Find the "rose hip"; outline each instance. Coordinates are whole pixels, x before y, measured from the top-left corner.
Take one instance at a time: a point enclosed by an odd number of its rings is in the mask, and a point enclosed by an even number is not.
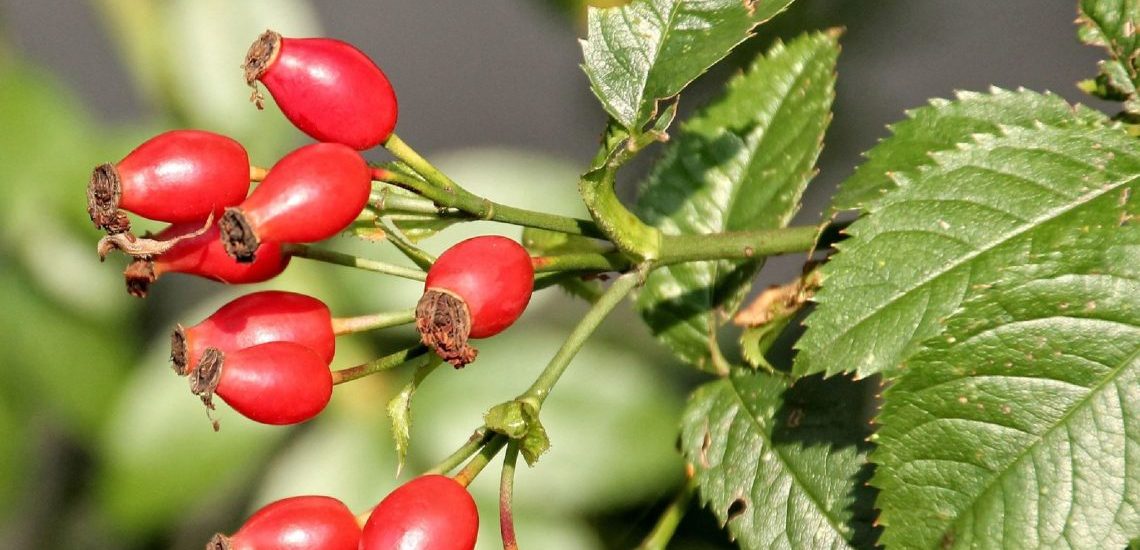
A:
[[[337,499],[324,496],[296,496],[272,502],[257,511],[231,536],[217,534],[208,543],[207,550],[358,550],[361,537],[361,530],[353,514],[344,503]]]
[[[440,475],[425,475],[412,480],[398,488],[383,499],[371,513],[363,529],[360,550],[472,550],[476,542],[479,524],[477,507],[467,489],[449,477]]]
[[[248,156],[243,146],[229,137],[200,130],[175,130],[158,135],[143,143],[116,164],[102,164],[94,169],[87,191],[89,216],[97,227],[115,234],[129,230],[130,224],[122,209],[150,219],[171,222],[204,221],[211,213],[220,214],[224,208],[240,203],[245,197],[250,187],[250,166]]]
[[[477,351],[466,343],[469,338],[485,338],[501,332],[517,320],[529,302],[533,288],[534,272],[530,256],[522,246],[510,239],[498,236],[480,236],[463,241],[446,250],[429,269],[425,284],[425,291],[417,306],[416,323],[424,343],[458,368],[474,361]]]
[[[209,347],[223,352],[231,352],[268,342],[281,341],[295,342],[311,349],[328,365],[335,353],[335,340],[329,308],[318,299],[296,293],[281,291],[262,291],[240,297],[224,305],[200,323],[189,327],[178,325],[171,335],[171,356],[175,372],[184,376],[193,371]]]
[[[355,47],[343,41],[326,38],[286,38],[273,31],[266,31],[251,45],[244,64],[246,80],[253,87],[255,81],[261,81],[269,91],[286,117],[298,128],[318,141],[341,143],[358,150],[369,149],[385,141],[391,134],[396,124],[398,109],[396,95],[387,77],[368,56]],[[253,100],[261,108],[260,95],[255,91]]]
[[[271,168],[263,181],[239,206],[227,208],[220,222],[223,243],[228,254],[241,262],[253,261],[262,242],[304,243],[319,241],[335,235],[351,224],[366,204],[371,190],[371,176],[366,162],[354,149],[336,143],[320,143],[304,146],[290,153]]]
[[[212,397],[216,394],[241,415],[261,423],[279,425],[298,423],[311,419],[327,406],[332,394],[332,375],[327,363],[312,349],[298,343],[275,341],[261,344],[231,352],[222,352],[215,348],[207,349],[190,379],[191,391],[200,398],[210,411],[214,408]]]
[[[268,243],[260,248],[257,258],[252,263],[239,263],[227,254],[220,240],[220,230],[216,223],[201,234],[178,242],[168,250],[154,257],[137,259],[126,268],[124,275],[128,292],[134,296],[145,297],[151,284],[166,273],[181,273],[198,276],[229,284],[244,284],[262,282],[273,278],[285,270],[291,257],[283,252],[280,243]],[[153,238],[165,242],[201,230],[202,222],[186,222],[169,226]]]

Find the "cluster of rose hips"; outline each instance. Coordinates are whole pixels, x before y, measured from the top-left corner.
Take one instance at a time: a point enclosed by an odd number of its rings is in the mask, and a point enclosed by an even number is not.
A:
[[[117,163],[95,167],[88,188],[88,212],[95,226],[107,232],[98,245],[101,258],[116,249],[133,257],[124,274],[130,294],[145,297],[151,284],[164,273],[186,273],[232,284],[262,282],[280,274],[290,262],[292,246],[324,240],[346,230],[367,206],[377,172],[358,152],[386,142],[392,134],[397,118],[397,100],[388,79],[364,53],[343,41],[321,38],[295,39],[268,30],[252,44],[245,62],[246,81],[254,88],[253,100],[261,107],[257,81],[266,86],[289,121],[318,142],[295,149],[267,170],[252,166],[243,145],[225,136],[198,130],[174,130],[149,139]],[[339,323],[320,299],[290,292],[261,291],[235,299],[196,325],[174,329],[171,354],[175,372],[188,378],[191,390],[211,410],[214,395],[251,420],[278,425],[307,421],[323,410],[331,398],[335,377],[330,367]],[[473,549],[478,525],[477,510],[463,483],[442,475],[424,475],[396,489],[371,510],[364,527],[341,501],[323,496],[294,497],[271,503],[257,512],[232,536],[215,535],[208,549]],[[445,251],[431,266],[414,317],[424,345],[441,359],[460,367],[476,359],[467,338],[485,338],[504,330],[519,317],[529,301],[534,281],[532,259],[518,243],[502,237],[486,236],[466,240]],[[172,224],[154,235],[134,235],[128,214]]]

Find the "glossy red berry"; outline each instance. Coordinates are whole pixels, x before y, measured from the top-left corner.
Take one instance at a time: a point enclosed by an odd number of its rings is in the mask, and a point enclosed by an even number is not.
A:
[[[372,512],[363,529],[360,550],[473,550],[478,532],[478,512],[475,504],[467,489],[449,477],[438,475],[425,475],[417,478],[401,486],[384,498]]]
[[[303,243],[319,241],[333,236],[351,224],[367,203],[371,188],[371,175],[366,162],[354,149],[336,143],[318,143],[308,145],[291,152],[270,169],[264,180],[240,205],[226,209],[220,223],[222,239],[228,253],[240,262],[252,261],[261,243],[272,242]]]
[[[102,164],[94,169],[88,188],[88,213],[96,226],[114,233],[127,231],[131,225],[122,210],[132,212],[145,218],[170,222],[202,221],[211,213],[220,214],[224,208],[240,203],[245,197],[250,187],[250,168],[248,156],[243,146],[229,137],[200,130],[176,130],[161,134],[145,142],[116,164]]]
[[[275,501],[257,510],[232,537],[218,534],[209,541],[206,550],[358,550],[361,537],[361,530],[353,514],[345,504],[334,498],[323,496],[298,496]]]
[[[387,77],[368,56],[355,47],[343,41],[326,38],[286,38],[273,31],[266,31],[251,46],[244,65],[246,80],[253,87],[255,81],[261,81],[269,91],[286,117],[299,129],[319,141],[341,143],[358,150],[369,149],[385,141],[391,134],[396,124],[398,109],[396,95]],[[254,100],[261,107],[259,94],[255,91]]]
[[[477,351],[466,343],[468,338],[485,338],[501,332],[517,320],[529,302],[533,288],[534,272],[530,256],[522,246],[510,239],[498,236],[480,236],[463,241],[446,250],[431,267],[427,275],[424,294],[417,305],[416,323],[424,343],[435,350],[441,357],[459,368],[475,359]]]
[[[245,284],[261,282],[271,279],[285,270],[291,257],[283,252],[281,243],[267,243],[261,247],[255,261],[248,263],[239,263],[227,254],[221,241],[219,228],[216,223],[203,233],[178,242],[168,250],[154,257],[137,259],[127,267],[124,273],[128,292],[134,296],[145,297],[151,284],[166,273],[180,273],[198,276],[229,284]],[[153,238],[159,241],[167,241],[199,231],[203,224],[199,221],[170,225]]]
[[[335,353],[335,336],[333,331],[331,315],[327,306],[319,300],[302,294],[282,291],[261,291],[240,297],[224,305],[200,323],[189,327],[177,326],[171,337],[171,356],[176,374],[185,375],[193,371],[209,347],[225,352],[231,352],[268,342],[281,341],[295,342],[311,349],[328,365]]]
[[[215,348],[207,349],[190,379],[192,392],[200,397],[209,409],[213,409],[212,396],[217,395],[240,414],[261,423],[279,425],[298,423],[312,418],[322,410],[330,400],[332,391],[332,375],[327,363],[315,351],[299,343],[274,341],[229,352],[222,352]]]

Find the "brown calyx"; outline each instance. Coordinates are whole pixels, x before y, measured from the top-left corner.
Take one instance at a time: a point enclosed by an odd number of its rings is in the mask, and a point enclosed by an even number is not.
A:
[[[87,210],[90,218],[97,228],[104,229],[110,234],[114,234],[129,231],[130,227],[130,221],[126,214],[118,208],[121,198],[121,178],[114,165],[105,163],[96,167],[93,171],[87,189]]]
[[[219,533],[214,535],[206,545],[205,550],[231,550],[232,546],[230,542],[230,538],[222,534]]]
[[[143,259],[136,259],[126,267],[123,273],[128,294],[140,298],[145,298],[149,290],[149,286],[158,278],[154,271],[154,265],[151,260]]]
[[[185,329],[181,324],[177,324],[175,329],[171,332],[171,355],[172,367],[176,374],[180,376],[184,376],[190,373],[188,362],[189,354]]]
[[[416,306],[416,326],[421,335],[422,342],[442,358],[458,369],[474,361],[478,351],[467,343],[471,327],[471,315],[464,301],[450,292],[436,289],[427,289]]]
[[[226,252],[238,262],[243,263],[249,263],[254,261],[256,251],[259,246],[259,239],[240,208],[232,207],[226,209],[219,223],[221,238]]]
[[[213,397],[219,383],[224,363],[224,353],[216,348],[210,347],[205,350],[197,366],[188,378],[190,385],[191,392],[202,400],[215,431],[219,430],[219,422],[212,417],[212,411],[216,408],[213,402]]]
[[[244,73],[247,83],[253,90],[250,100],[256,105],[258,109],[263,109],[263,103],[264,97],[260,92],[255,82],[260,79],[276,59],[280,51],[282,36],[273,30],[265,30],[253,43],[247,52],[243,66]]]

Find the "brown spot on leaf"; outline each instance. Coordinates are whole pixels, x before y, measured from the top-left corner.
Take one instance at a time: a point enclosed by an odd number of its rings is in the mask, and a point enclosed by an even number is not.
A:
[[[748,505],[747,501],[742,497],[737,497],[728,507],[726,515],[726,523],[730,522],[746,512]]]

